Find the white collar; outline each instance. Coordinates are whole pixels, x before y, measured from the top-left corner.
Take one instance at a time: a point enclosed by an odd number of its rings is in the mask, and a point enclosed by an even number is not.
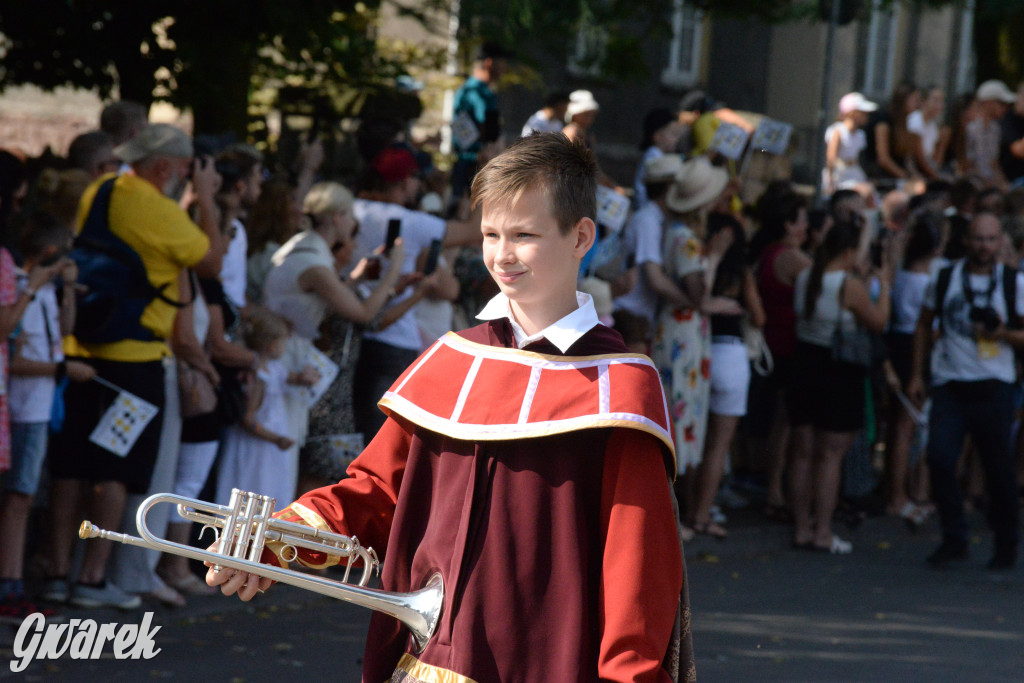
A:
[[[511,324],[517,347],[522,348],[542,338],[546,339],[564,353],[585,334],[600,322],[595,309],[591,295],[577,291],[576,295],[578,308],[572,312],[536,334],[528,336],[513,316],[509,299],[502,292],[491,299],[476,317],[481,320],[494,320],[506,318]]]

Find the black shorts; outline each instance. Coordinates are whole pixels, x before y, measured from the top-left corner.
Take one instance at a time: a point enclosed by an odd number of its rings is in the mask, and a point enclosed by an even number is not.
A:
[[[809,425],[822,430],[836,432],[852,432],[863,428],[865,417],[865,389],[866,369],[860,366],[834,361],[831,349],[803,342],[798,342],[789,377],[786,398],[790,424],[795,427]]]
[[[89,437],[119,392],[95,382],[70,382],[65,393],[66,416],[62,431],[54,436],[49,452],[50,473],[52,479],[84,480],[92,483],[114,481],[123,483],[130,494],[145,494],[148,490],[159,449],[165,399],[165,375],[162,361],[133,363],[93,359],[77,359],[92,365],[97,371],[99,377],[158,407],[158,413],[148,424],[126,456],[121,457],[91,442]]]
[[[744,419],[746,432],[749,436],[765,438],[770,434],[778,408],[777,403],[783,399],[792,371],[793,357],[774,358],[773,371],[765,378],[756,373],[752,373],[748,401],[747,414]]]

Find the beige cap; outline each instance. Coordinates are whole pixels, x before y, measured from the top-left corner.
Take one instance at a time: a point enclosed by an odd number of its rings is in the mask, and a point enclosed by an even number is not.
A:
[[[722,192],[728,183],[728,174],[724,169],[713,166],[704,155],[685,162],[670,188],[665,202],[668,208],[678,213],[684,213],[701,207],[715,200]]]
[[[116,157],[129,164],[154,156],[166,156],[180,158],[190,158],[195,154],[192,142],[188,135],[180,129],[169,124],[158,124],[148,124],[136,136],[113,150]]]

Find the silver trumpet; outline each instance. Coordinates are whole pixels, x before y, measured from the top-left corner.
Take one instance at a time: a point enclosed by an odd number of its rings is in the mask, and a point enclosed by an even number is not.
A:
[[[276,501],[271,497],[233,489],[228,507],[166,493],[152,495],[139,506],[136,515],[137,537],[101,529],[85,519],[80,526],[79,535],[82,539],[99,538],[156,550],[214,564],[214,571],[227,567],[264,577],[385,613],[401,621],[411,632],[418,650],[422,650],[436,629],[442,608],[444,592],[443,579],[439,573],[434,573],[420,590],[407,593],[391,592],[364,587],[379,569],[379,561],[373,549],[362,547],[356,538],[324,531],[300,524],[271,518]],[[180,517],[204,525],[200,537],[209,527],[214,532],[217,551],[204,550],[158,538],[147,529],[146,516],[149,510],[159,503],[175,504]],[[322,552],[346,561],[343,582],[259,563],[266,540],[284,543],[280,556],[289,562],[297,558],[299,548]],[[362,561],[358,584],[347,583],[353,564]]]

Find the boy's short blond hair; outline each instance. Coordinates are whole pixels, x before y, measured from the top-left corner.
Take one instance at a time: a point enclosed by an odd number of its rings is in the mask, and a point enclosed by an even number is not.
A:
[[[561,234],[565,235],[583,218],[595,219],[598,168],[593,153],[580,143],[571,141],[561,133],[535,133],[514,143],[488,163],[476,176],[472,184],[472,204],[474,208],[483,202],[512,208],[525,192],[536,189],[545,192],[549,199],[551,212],[558,224]]]

